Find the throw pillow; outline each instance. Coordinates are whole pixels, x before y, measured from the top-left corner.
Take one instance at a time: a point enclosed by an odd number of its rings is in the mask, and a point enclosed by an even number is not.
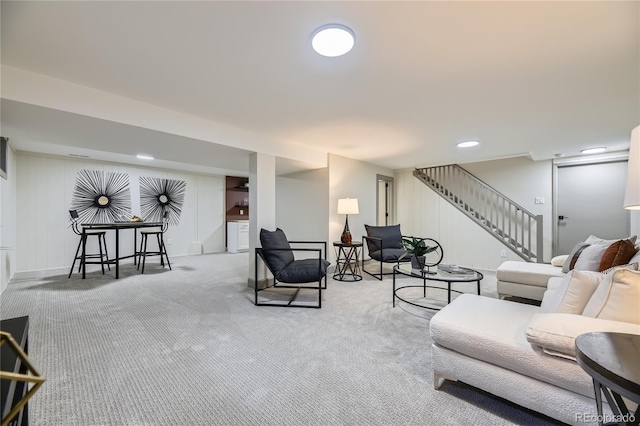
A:
[[[582,315],[588,317],[640,324],[640,271],[635,271],[627,269],[616,269],[611,273],[606,275],[606,277],[600,284],[587,304]]]
[[[618,241],[618,239],[608,240],[603,239],[595,236],[594,235],[590,235],[585,241],[585,243],[592,245],[594,244],[603,245],[609,246],[617,241]],[[633,244],[635,244],[637,237],[638,236],[634,235],[624,239],[630,240],[629,241]]]
[[[640,265],[639,261],[634,263],[630,263],[622,265],[615,266],[605,270],[600,273],[604,274],[608,274],[618,269],[623,269],[636,270],[636,271],[640,269]]]
[[[552,258],[550,263],[551,263],[552,266],[561,267],[562,267],[564,263],[568,257],[568,255],[559,255],[561,256],[556,256]]]
[[[604,245],[591,245],[583,249],[574,265],[574,269],[586,271],[600,271],[600,265],[602,258],[608,247]]]
[[[567,273],[574,268],[574,266],[580,254],[585,248],[590,245],[583,242],[578,242],[573,248],[567,257],[567,258],[562,267],[562,272]]]
[[[399,224],[387,226],[373,226],[364,224],[368,237],[372,237],[377,239],[367,239],[369,253],[388,248],[394,248],[401,249],[403,248],[402,241],[402,236]]]
[[[606,320],[570,314],[548,313],[538,313],[533,316],[526,329],[526,338],[530,344],[542,348],[547,354],[554,355],[562,354],[575,358],[575,338],[581,334],[589,332],[611,332],[640,334],[640,325]]]
[[[266,263],[268,264],[273,274],[277,277],[288,265],[294,261],[294,256],[286,236],[280,228],[278,228],[274,231],[269,231],[265,229],[261,229],[260,234],[260,240],[262,248],[266,250],[262,252]],[[267,249],[278,249],[276,250],[269,250]]]
[[[584,310],[587,304],[603,279],[603,274],[597,272],[587,271],[582,271],[574,269],[566,275],[554,293],[544,296],[541,305],[541,311],[547,313],[567,313],[580,315]]]
[[[603,271],[615,266],[627,264],[637,251],[633,243],[629,240],[619,240],[609,246],[604,253],[598,270]]]

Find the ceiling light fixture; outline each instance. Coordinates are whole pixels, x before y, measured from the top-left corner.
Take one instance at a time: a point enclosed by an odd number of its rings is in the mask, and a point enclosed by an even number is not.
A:
[[[144,154],[139,154],[138,153],[137,158],[144,160],[153,160],[154,158],[154,157]]]
[[[349,52],[355,46],[355,35],[351,29],[341,24],[328,24],[317,29],[312,36],[312,46],[314,50],[322,56],[331,57],[341,56]]]
[[[595,147],[597,148],[593,148],[585,149],[581,150],[581,153],[584,154],[594,154],[603,152],[607,151],[607,148],[605,147]]]
[[[466,141],[458,143],[457,146],[461,148],[466,148],[475,146],[479,145],[479,142],[475,140],[470,140],[472,141]]]

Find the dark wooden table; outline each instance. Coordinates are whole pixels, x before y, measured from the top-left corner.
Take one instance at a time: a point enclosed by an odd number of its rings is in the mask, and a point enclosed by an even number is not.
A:
[[[128,221],[124,222],[104,223],[82,223],[83,239],[82,253],[83,259],[86,251],[86,230],[115,230],[116,241],[115,244],[115,258],[109,261],[110,263],[114,263],[116,274],[115,279],[119,279],[119,260],[134,257],[134,264],[135,262],[137,239],[137,233],[135,230],[139,228],[156,227],[162,227],[163,222],[137,222]],[[122,229],[134,229],[134,251],[132,255],[120,256],[119,233]],[[83,261],[82,274],[82,278],[86,279],[86,263]]]
[[[640,421],[640,406],[632,413],[627,407],[622,397],[629,399],[635,403],[640,404],[640,335],[617,333],[593,332],[580,335],[576,339],[576,346],[577,362],[593,379],[599,424],[603,424],[604,420],[612,420],[611,424],[617,424],[638,425]],[[602,401],[602,395],[604,395],[614,414],[614,418],[606,419],[603,414]]]

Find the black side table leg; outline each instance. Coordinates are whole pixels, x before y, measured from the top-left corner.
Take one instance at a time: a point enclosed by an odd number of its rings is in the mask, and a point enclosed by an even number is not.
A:
[[[392,307],[395,307],[395,297],[396,281],[396,271],[394,267],[393,274],[393,280],[392,295],[392,299],[393,303]]]

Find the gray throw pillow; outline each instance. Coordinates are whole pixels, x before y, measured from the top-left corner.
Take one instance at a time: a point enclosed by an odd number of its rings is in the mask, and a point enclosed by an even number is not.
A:
[[[289,249],[287,250],[277,250],[271,251],[267,250],[263,252],[264,259],[273,274],[277,277],[280,272],[285,269],[288,265],[294,261],[294,256],[289,243],[283,231],[279,227],[274,231],[269,231],[262,228],[260,232],[260,241],[263,249]]]
[[[369,253],[388,248],[401,249],[403,248],[402,241],[402,235],[400,229],[400,225],[382,226],[376,226],[364,225],[367,233],[367,236],[381,239],[382,241],[367,239]]]
[[[584,249],[590,245],[583,242],[579,242],[572,249],[562,267],[562,272],[567,273],[574,268],[576,262],[578,258]]]

